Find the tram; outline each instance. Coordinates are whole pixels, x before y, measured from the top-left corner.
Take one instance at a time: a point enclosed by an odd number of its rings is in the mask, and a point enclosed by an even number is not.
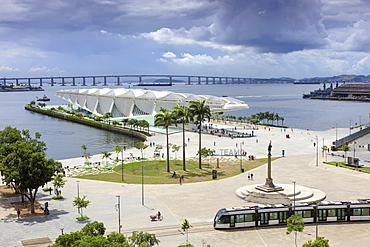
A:
[[[271,205],[261,206],[243,207],[223,208],[218,211],[214,219],[214,229],[226,229],[263,226],[286,225],[286,220],[293,214],[300,216],[303,218],[304,223],[344,222],[349,221],[370,221],[370,199],[359,199],[356,201],[331,202],[325,201],[313,204],[305,204],[285,205],[281,204],[272,206]]]

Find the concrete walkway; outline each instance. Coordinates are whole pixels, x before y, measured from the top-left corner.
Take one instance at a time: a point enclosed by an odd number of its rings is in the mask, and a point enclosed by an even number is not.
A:
[[[115,208],[119,194],[121,201],[121,222],[124,234],[129,234],[134,230],[153,232],[161,241],[160,246],[173,247],[185,242],[186,237],[179,232],[181,221],[186,218],[194,226],[189,230],[190,242],[195,246],[203,246],[204,242],[214,247],[223,246],[294,246],[294,234],[285,235],[285,227],[239,229],[230,231],[217,231],[212,228],[213,217],[220,208],[248,205],[234,194],[237,188],[251,184],[264,184],[266,176],[266,165],[253,170],[255,181],[247,180],[247,172],[231,178],[199,183],[187,184],[185,179],[184,185],[144,185],[144,206],[141,199],[142,185],[125,184],[86,180],[79,180],[79,195],[86,195],[91,204],[84,212],[91,220],[104,222],[108,232],[118,231],[118,213]],[[335,130],[316,132],[297,130],[284,132],[279,129],[255,130],[256,138],[233,139],[208,135],[203,135],[203,146],[209,148],[214,147],[217,154],[219,149],[233,149],[244,140],[244,148],[250,155],[254,155],[258,158],[266,157],[268,142],[272,140],[272,156],[281,156],[281,150],[285,150],[286,157],[277,160],[272,163],[272,175],[275,183],[288,184],[295,180],[297,184],[322,190],[327,194],[327,200],[337,201],[369,198],[370,175],[328,165],[322,163],[323,157],[318,155],[319,159],[316,164],[316,148],[312,145],[317,136],[321,148],[323,139],[329,144],[335,137]],[[66,233],[81,229],[86,222],[79,222],[74,219],[78,216],[77,209],[72,206],[72,202],[77,193],[77,179],[69,178],[62,192],[66,200],[60,201],[51,200],[49,193],[39,192],[39,203],[49,202],[50,215],[22,219],[8,218],[1,210],[1,246],[21,246],[21,240],[49,237],[53,241],[61,232],[61,228]],[[319,235],[329,239],[330,246],[367,246],[370,241],[370,223],[319,224]],[[300,247],[304,242],[315,238],[315,225],[307,225],[304,232],[298,234],[298,243]],[[195,156],[198,146],[196,133],[187,133],[188,142],[187,156]],[[64,166],[71,166],[83,163],[83,158],[62,160]],[[180,145],[182,141],[182,133],[175,133],[170,136],[170,142]],[[148,141],[164,145],[165,136],[157,134]],[[159,209],[164,217],[164,221],[151,221],[149,216],[155,214]],[[139,156],[140,152],[132,149],[127,151]],[[154,146],[146,151],[148,156],[153,152]],[[101,154],[92,158],[101,162]],[[286,133],[291,134],[289,139],[285,138]],[[338,133],[343,133],[347,130],[339,130]],[[335,159],[330,156],[326,159]]]

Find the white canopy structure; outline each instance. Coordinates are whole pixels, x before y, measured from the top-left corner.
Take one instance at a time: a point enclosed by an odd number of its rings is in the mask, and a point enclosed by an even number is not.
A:
[[[188,93],[178,93],[167,91],[156,91],[141,89],[131,89],[117,88],[113,89],[107,88],[100,89],[96,88],[90,89],[68,89],[57,91],[56,95],[81,108],[88,111],[97,116],[101,116],[109,112],[112,113],[113,118],[130,118],[144,116],[153,116],[159,112],[161,108],[171,111],[173,107],[178,105],[186,107],[190,105],[190,101],[205,100],[206,104],[210,106],[211,112],[220,112],[243,109],[247,109],[248,105],[244,102],[230,97],[219,97],[208,95],[196,95]]]

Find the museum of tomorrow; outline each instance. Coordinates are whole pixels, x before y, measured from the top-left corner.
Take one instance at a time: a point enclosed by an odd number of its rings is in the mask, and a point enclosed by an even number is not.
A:
[[[101,116],[109,112],[111,113],[113,118],[121,119],[130,118],[138,118],[148,116],[154,117],[162,108],[172,112],[174,106],[181,106],[188,107],[191,101],[205,100],[207,105],[210,107],[212,113],[243,109],[247,109],[248,105],[244,102],[230,97],[219,97],[208,95],[198,95],[187,93],[178,93],[167,91],[157,91],[142,89],[132,89],[118,88],[112,89],[106,88],[102,89],[96,88],[90,89],[68,89],[57,91],[56,95],[72,104],[97,116]]]

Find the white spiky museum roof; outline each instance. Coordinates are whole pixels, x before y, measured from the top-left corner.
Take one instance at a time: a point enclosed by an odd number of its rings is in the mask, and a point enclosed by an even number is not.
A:
[[[190,101],[205,100],[206,104],[210,106],[212,112],[220,112],[232,110],[247,109],[248,105],[244,102],[230,97],[220,97],[208,95],[198,95],[187,93],[178,93],[167,91],[155,91],[143,89],[133,89],[117,88],[113,89],[107,88],[94,88],[90,89],[68,89],[57,91],[56,95],[79,107],[96,115],[103,115],[108,112],[111,112],[114,118],[130,117],[150,115],[154,115],[159,112],[161,108],[171,111],[173,107],[177,105],[184,106],[190,106]]]

